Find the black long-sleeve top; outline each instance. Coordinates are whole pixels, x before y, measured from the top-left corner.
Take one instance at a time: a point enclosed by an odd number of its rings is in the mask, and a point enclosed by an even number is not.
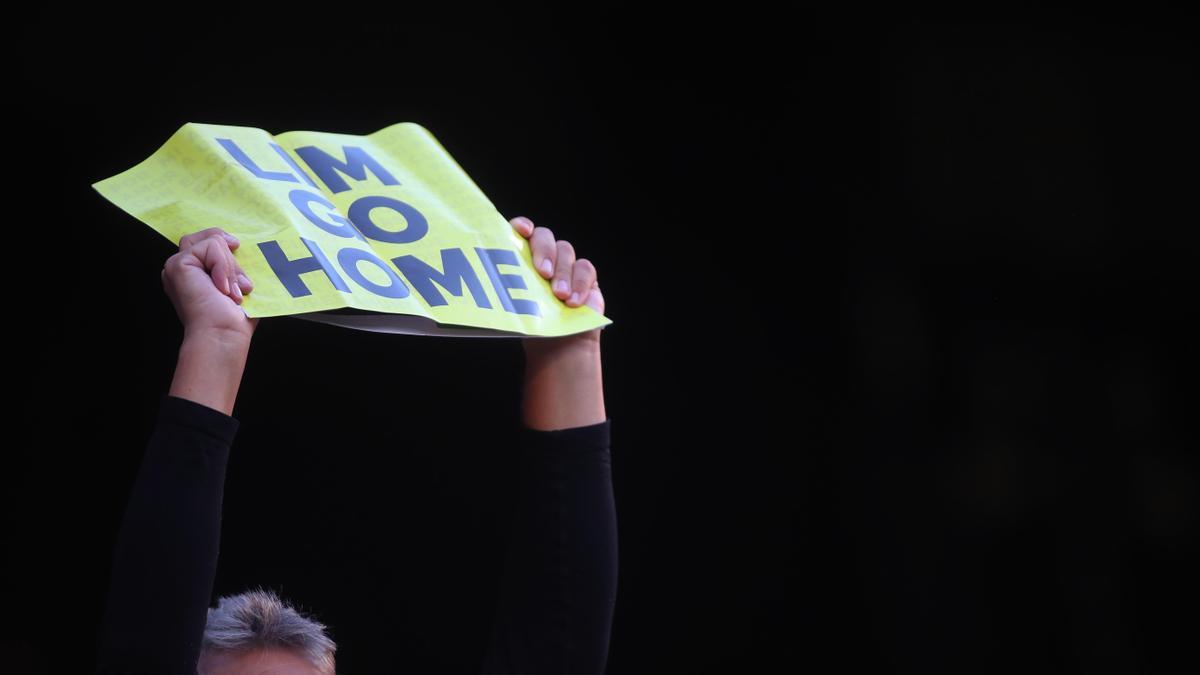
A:
[[[617,586],[617,527],[611,477],[610,418],[601,423],[549,432],[520,427],[521,471],[512,537],[505,559],[499,602],[482,670],[483,675],[604,673]],[[98,673],[195,674],[218,558],[223,487],[228,456],[240,422],[234,417],[187,399],[164,394],[160,401],[159,414],[125,513],[117,541],[107,603],[100,638]]]

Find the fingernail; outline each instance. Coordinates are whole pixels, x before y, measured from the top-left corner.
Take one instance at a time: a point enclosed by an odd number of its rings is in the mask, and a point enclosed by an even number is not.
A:
[[[238,275],[240,281],[246,285],[252,288],[253,284],[248,277],[243,274]]]
[[[238,298],[243,298],[242,292],[238,284],[232,284],[233,290],[234,295]]]
[[[543,273],[547,274],[551,274],[553,270],[552,264],[547,257],[542,261],[540,269]]]
[[[524,217],[516,217],[514,220],[528,228],[532,226],[532,222],[528,218]]]
[[[567,289],[566,281],[562,280],[557,280],[554,285],[554,290],[557,292],[565,292]]]
[[[577,303],[579,300],[579,294],[577,293],[572,293],[569,299],[570,304],[571,303]]]

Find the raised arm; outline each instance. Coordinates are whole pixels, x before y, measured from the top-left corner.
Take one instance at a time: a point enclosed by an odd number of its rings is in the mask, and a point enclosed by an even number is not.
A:
[[[215,228],[181,238],[180,250],[164,264],[162,282],[185,328],[170,392],[160,397],[158,416],[127,506],[118,536],[99,646],[98,673],[183,673],[194,675],[216,570],[225,467],[240,422],[231,416],[257,319],[248,319],[238,304],[251,287],[231,253],[238,242]]]
[[[618,562],[616,512],[611,478],[610,425],[604,407],[600,351],[600,330],[559,338],[524,338],[526,359],[520,437],[520,476],[510,543],[504,565],[499,603],[483,668],[484,674],[597,674],[604,673],[615,606]],[[565,283],[553,288],[558,298],[574,308],[585,304],[603,314],[604,302],[597,285],[595,268],[585,259],[576,259],[573,246],[525,219],[517,217],[510,222],[523,236],[530,238],[535,266],[545,260],[549,266],[540,269],[544,277]]]

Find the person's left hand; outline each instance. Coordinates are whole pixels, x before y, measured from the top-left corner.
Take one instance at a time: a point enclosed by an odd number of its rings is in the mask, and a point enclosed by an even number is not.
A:
[[[530,241],[533,264],[543,278],[551,280],[552,293],[570,307],[588,306],[603,315],[605,306],[604,299],[598,284],[596,267],[586,258],[576,258],[575,248],[566,240],[556,239],[549,228],[534,225],[527,217],[519,216],[509,220],[516,231]],[[545,343],[570,344],[581,342],[599,342],[601,328],[588,332],[556,338],[523,338],[527,349],[535,342],[540,346]]]

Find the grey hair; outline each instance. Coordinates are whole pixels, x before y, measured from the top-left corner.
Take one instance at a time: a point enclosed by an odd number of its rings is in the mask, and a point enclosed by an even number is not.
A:
[[[326,634],[324,625],[302,614],[270,590],[252,590],[240,594],[220,598],[217,607],[209,609],[201,650],[236,652],[262,648],[285,648],[301,654],[324,675],[333,675],[335,671],[334,656],[336,645]]]

